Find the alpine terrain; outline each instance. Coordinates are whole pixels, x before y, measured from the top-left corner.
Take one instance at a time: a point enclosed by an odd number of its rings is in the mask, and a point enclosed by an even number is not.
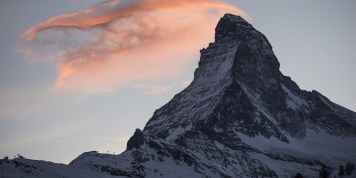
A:
[[[317,91],[307,91],[300,89],[296,83],[279,71],[280,65],[267,38],[241,17],[226,13],[217,24],[214,43],[210,43],[206,49],[202,49],[199,65],[194,74],[194,79],[191,84],[160,109],[156,110],[142,131],[137,129],[128,142],[126,151],[118,155],[102,154],[95,152],[86,152],[76,158],[68,165],[26,159],[21,157],[12,160],[3,158],[0,162],[2,177],[71,177],[75,178],[86,177],[127,177],[138,178],[213,177],[235,178],[242,177],[293,177],[299,173],[304,177],[334,176],[338,174],[340,165],[356,163],[356,113],[332,102]]]

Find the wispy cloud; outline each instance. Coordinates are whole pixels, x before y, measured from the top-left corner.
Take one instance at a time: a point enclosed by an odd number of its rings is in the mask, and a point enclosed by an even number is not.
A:
[[[172,87],[168,85],[159,85],[154,84],[150,85],[135,85],[132,87],[143,91],[144,91],[144,94],[151,94],[149,95],[161,94],[166,93],[172,89]]]
[[[33,27],[26,32],[17,46],[18,50],[28,58],[37,61],[56,61],[59,73],[54,88],[58,90],[76,90],[89,92],[102,91],[112,91],[118,87],[130,85],[144,81],[155,81],[180,75],[191,61],[192,56],[196,56],[197,51],[213,40],[215,26],[220,17],[227,12],[238,14],[247,17],[242,11],[230,5],[211,0],[109,0],[85,10],[69,14],[65,14],[52,18]]]

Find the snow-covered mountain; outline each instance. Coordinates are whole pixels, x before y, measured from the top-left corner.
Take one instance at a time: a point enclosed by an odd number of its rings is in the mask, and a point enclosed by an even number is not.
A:
[[[20,158],[13,160],[1,160],[0,165],[2,169],[1,175],[8,177],[122,177],[255,177],[294,177],[298,172],[307,177],[318,177],[322,166],[332,174],[336,174],[339,170],[339,165],[344,165],[348,162],[356,163],[356,113],[334,103],[324,96],[316,91],[311,92],[302,90],[288,77],[283,75],[279,69],[280,65],[272,50],[272,46],[264,35],[255,29],[241,17],[230,14],[226,14],[219,22],[216,28],[215,43],[210,43],[208,49],[202,49],[199,65],[194,74],[193,82],[164,106],[154,112],[153,116],[147,123],[143,131],[137,129],[128,142],[126,151],[118,155],[100,154],[96,152],[86,152],[75,159],[68,165],[64,165],[40,161],[36,161]]]

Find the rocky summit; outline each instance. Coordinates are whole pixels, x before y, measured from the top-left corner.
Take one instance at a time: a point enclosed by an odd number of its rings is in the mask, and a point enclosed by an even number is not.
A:
[[[194,79],[191,84],[160,109],[156,110],[142,131],[137,129],[128,142],[126,151],[118,155],[101,154],[96,152],[85,152],[68,165],[63,165],[20,158],[12,160],[1,160],[0,165],[7,168],[2,174],[14,177],[130,177],[136,178],[179,177],[223,177],[227,178],[246,177],[293,177],[299,174],[305,177],[317,177],[322,174],[333,176],[337,174],[340,165],[356,163],[356,113],[334,103],[324,96],[316,91],[307,91],[300,89],[296,83],[279,71],[280,65],[266,37],[241,17],[230,14],[226,14],[217,24],[214,44],[210,43],[206,49],[202,49],[199,65],[194,74]]]

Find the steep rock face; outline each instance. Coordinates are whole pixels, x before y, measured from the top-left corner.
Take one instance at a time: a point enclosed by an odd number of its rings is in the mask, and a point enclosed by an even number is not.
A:
[[[261,134],[269,138],[273,136],[288,143],[287,135],[297,138],[305,138],[307,128],[312,127],[327,130],[330,134],[343,135],[356,135],[355,122],[355,113],[334,104],[317,92],[308,92],[300,89],[297,84],[280,72],[278,60],[273,53],[272,48],[265,36],[256,30],[241,17],[227,14],[219,22],[216,29],[215,42],[210,44],[208,48],[201,51],[201,57],[198,68],[195,72],[194,79],[190,86],[177,95],[167,104],[155,112],[144,128],[144,132],[151,136],[171,140],[177,137],[184,132],[201,126],[200,122],[216,122],[222,119],[223,124],[217,127],[222,129],[229,125],[237,131],[252,136]],[[341,114],[340,110],[345,112]]]

